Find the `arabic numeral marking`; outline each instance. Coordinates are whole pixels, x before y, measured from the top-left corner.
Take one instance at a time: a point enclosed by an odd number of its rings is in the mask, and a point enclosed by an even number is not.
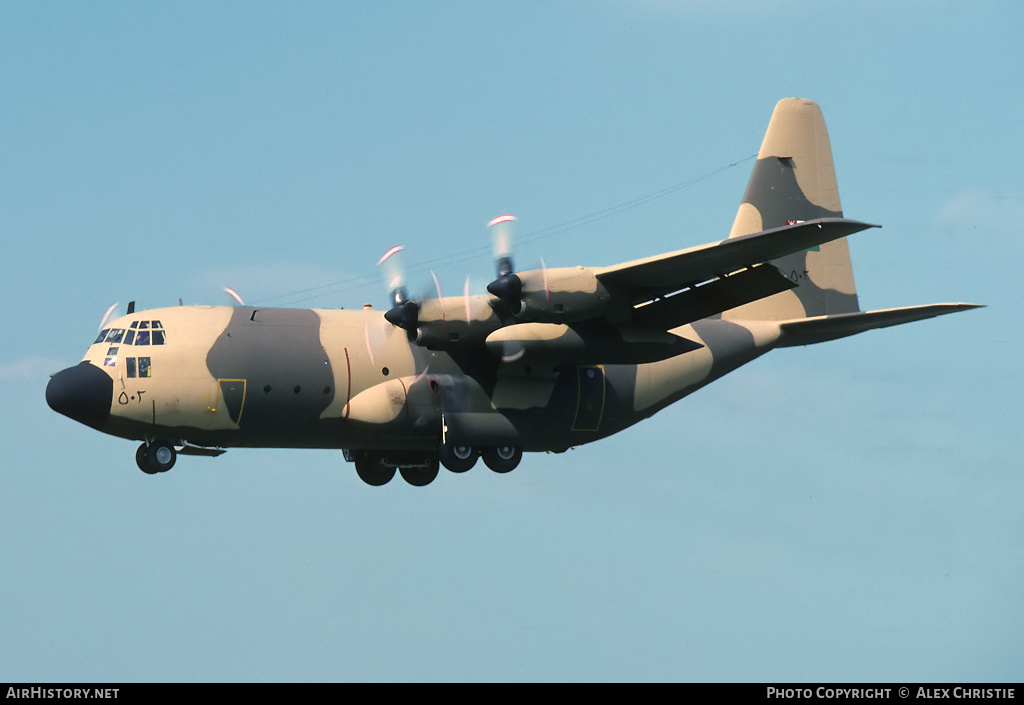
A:
[[[118,398],[118,403],[121,405],[126,405],[129,403],[129,397],[125,391],[122,391]],[[137,396],[133,394],[130,398],[133,402],[137,400],[141,405],[142,399],[142,395],[146,393],[144,389],[137,392]]]

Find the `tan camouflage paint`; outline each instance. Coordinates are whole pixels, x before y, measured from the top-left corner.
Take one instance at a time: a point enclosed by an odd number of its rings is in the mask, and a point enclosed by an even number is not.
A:
[[[129,329],[133,321],[160,321],[167,336],[166,344],[145,346],[98,344],[91,345],[84,358],[110,375],[114,381],[114,392],[110,411],[112,416],[134,421],[165,426],[183,425],[212,430],[238,428],[220,401],[220,388],[217,380],[210,373],[205,363],[207,353],[228,324],[232,309],[224,307],[180,307],[148,310],[118,318],[105,327],[112,329]],[[148,378],[127,378],[125,358],[144,356],[152,359],[152,376]],[[116,364],[112,367],[103,366],[110,347],[118,347]]]
[[[519,273],[527,306],[518,320],[491,297],[451,297],[422,303],[414,344],[406,331],[388,324],[379,311],[257,309],[250,307],[181,307],[138,312],[115,320],[109,327],[128,329],[132,321],[160,320],[168,338],[165,346],[118,346],[114,365],[103,365],[113,344],[91,345],[84,358],[114,381],[109,421],[99,421],[90,408],[66,414],[114,435],[150,441],[162,438],[175,444],[358,448],[433,454],[441,437],[474,444],[516,444],[529,451],[562,450],[616,433],[773,348],[814,343],[974,307],[969,304],[940,304],[860,313],[845,237],[771,261],[796,287],[770,296],[762,280],[754,291],[766,297],[666,331],[658,317],[677,314],[655,305],[640,315],[616,294],[638,284],[657,298],[693,282],[679,280],[676,262],[700,262],[705,253],[727,251],[706,245],[604,268],[573,267]],[[734,238],[799,222],[842,217],[828,135],[819,109],[811,100],[787,99],[777,105],[729,237]],[[146,355],[152,359],[152,378],[127,378],[124,359]],[[239,415],[233,420],[221,393],[221,381],[245,390]],[[649,363],[615,363],[646,344]],[[674,343],[696,348],[660,356],[657,346]],[[87,369],[64,379],[96,380],[95,372]],[[727,285],[710,296],[728,295]],[[766,266],[763,274],[782,280]]]

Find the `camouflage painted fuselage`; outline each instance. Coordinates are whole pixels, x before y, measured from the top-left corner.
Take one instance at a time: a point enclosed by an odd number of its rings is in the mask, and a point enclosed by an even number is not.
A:
[[[167,439],[173,443],[212,447],[299,447],[365,449],[384,448],[435,451],[443,434],[461,434],[459,441],[474,444],[505,442],[533,451],[558,451],[608,436],[627,427],[767,351],[778,336],[778,326],[746,326],[719,320],[700,321],[675,332],[705,347],[667,360],[639,365],[532,365],[528,362],[506,363],[485,351],[460,359],[442,351],[431,351],[410,343],[403,331],[384,323],[380,311],[265,309],[244,307],[177,307],[138,312],[111,322],[110,330],[129,330],[133,322],[160,320],[167,335],[163,345],[143,347],[105,342],[92,344],[83,360],[110,379],[109,414],[95,414],[88,423],[103,432],[135,440]],[[128,374],[133,358],[147,357],[147,377]]]
[[[173,466],[175,453],[216,454],[229,447],[306,447],[347,449],[364,481],[383,485],[398,467],[413,485],[431,482],[439,462],[455,472],[468,470],[478,454],[494,471],[508,472],[525,451],[558,451],[613,435],[774,348],[815,343],[976,307],[961,302],[860,312],[846,236],[873,226],[843,218],[827,130],[816,103],[790,98],[777,104],[728,239],[603,268],[576,267],[500,274],[484,296],[411,302],[397,298],[387,318],[379,311],[265,309],[249,307],[180,307],[128,313],[102,332],[79,365],[55,374],[47,388],[47,402],[57,411],[109,434],[143,441],[135,458],[145,472],[162,472]]]

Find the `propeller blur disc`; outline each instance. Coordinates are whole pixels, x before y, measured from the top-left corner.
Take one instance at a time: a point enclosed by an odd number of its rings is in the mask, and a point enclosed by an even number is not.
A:
[[[111,318],[114,312],[118,306],[118,303],[114,303],[107,309],[104,315],[101,320],[100,324],[97,330],[101,330]]]
[[[237,291],[230,287],[224,287],[223,289],[225,293],[226,293],[236,301],[239,305],[243,306],[245,305],[244,301]]]

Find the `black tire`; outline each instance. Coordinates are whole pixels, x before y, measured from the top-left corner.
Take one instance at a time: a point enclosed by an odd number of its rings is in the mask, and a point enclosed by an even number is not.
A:
[[[395,468],[387,468],[382,465],[378,456],[370,454],[362,454],[354,459],[357,475],[367,484],[373,486],[382,486],[388,483],[395,475]]]
[[[511,471],[517,467],[522,458],[522,449],[514,446],[499,446],[482,449],[481,456],[485,464],[493,471],[499,473],[506,473]]]
[[[432,459],[427,467],[400,468],[399,471],[405,481],[411,485],[419,487],[425,486],[431,483],[438,475],[440,464],[436,457]]]
[[[151,475],[159,473],[160,471],[149,464],[148,455],[148,445],[144,443],[138,447],[136,454],[136,461],[139,468],[141,470],[145,473]]]
[[[460,473],[470,470],[475,464],[479,456],[479,452],[476,448],[466,445],[448,444],[440,443],[438,455],[440,463],[451,472]]]

